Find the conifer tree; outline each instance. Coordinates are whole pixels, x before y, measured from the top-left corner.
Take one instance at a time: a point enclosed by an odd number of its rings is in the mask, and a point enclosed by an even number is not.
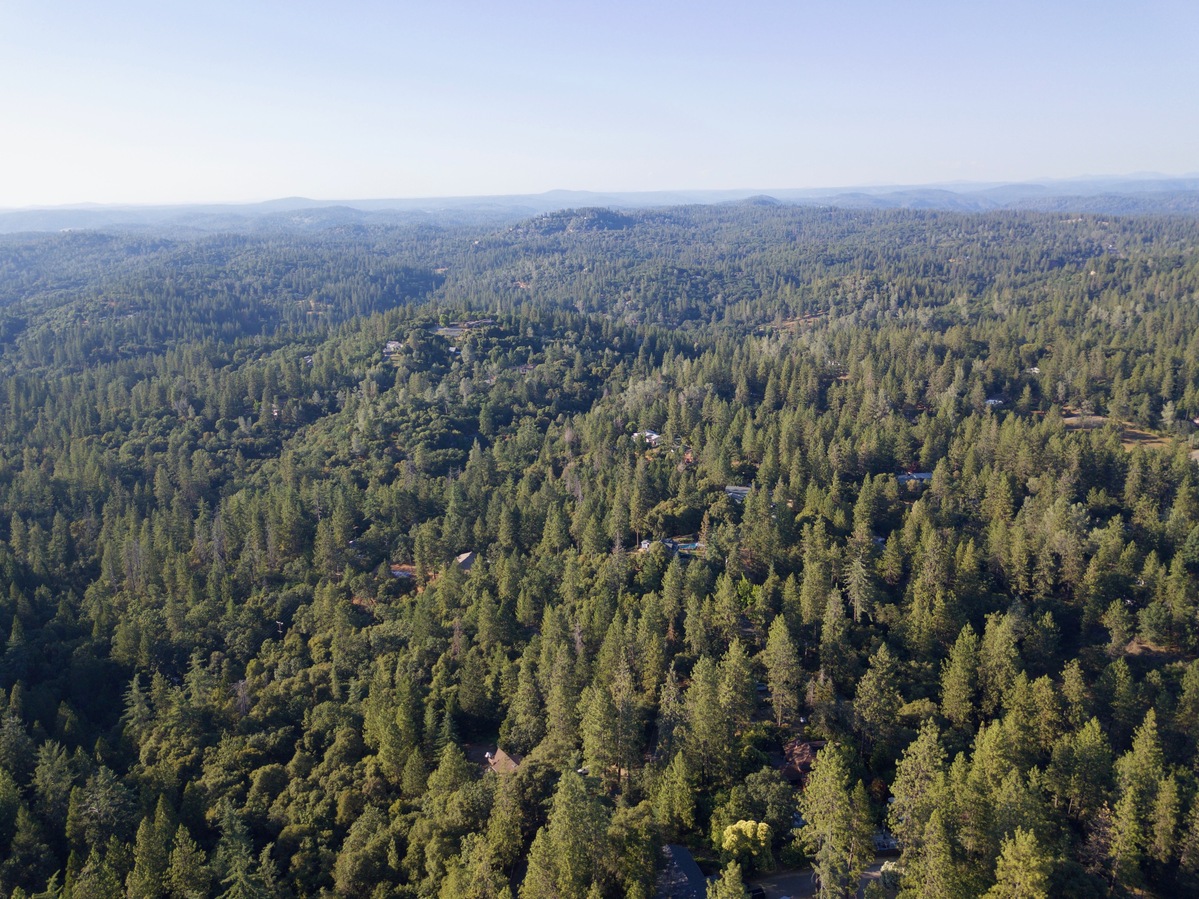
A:
[[[718,666],[718,672],[720,681],[718,694],[720,703],[726,715],[736,729],[743,729],[748,725],[756,698],[753,673],[747,651],[740,639],[734,639]]]
[[[775,618],[771,625],[763,658],[766,671],[766,682],[770,691],[776,726],[781,727],[797,715],[799,701],[798,690],[802,677],[802,671],[795,645],[785,619],[781,614]]]
[[[1030,831],[1017,827],[1012,836],[1004,840],[996,868],[996,883],[985,895],[986,899],[1049,899],[1051,860],[1038,843],[1034,834]]]
[[[686,713],[686,745],[691,769],[702,775],[705,784],[721,784],[728,773],[732,755],[733,727],[720,698],[720,681],[717,666],[705,655],[699,659],[692,672],[692,678],[684,698]]]
[[[1152,811],[1149,816],[1150,830],[1149,855],[1160,864],[1167,865],[1174,859],[1177,853],[1177,836],[1180,802],[1176,777],[1168,775],[1159,782]]]
[[[161,797],[153,816],[144,817],[138,828],[133,855],[134,865],[126,881],[126,893],[129,899],[159,899],[165,894],[171,844],[176,828],[173,817],[165,803],[165,797]]]
[[[920,852],[904,867],[900,893],[901,899],[958,899],[964,895],[963,880],[958,864],[954,857],[953,846],[942,809],[934,809],[921,828],[918,823],[912,826],[920,830]]]
[[[209,894],[211,875],[204,852],[192,838],[186,827],[180,824],[174,835],[172,849],[170,853],[166,882],[170,899],[205,899]]]
[[[672,759],[659,781],[654,799],[655,814],[659,823],[671,833],[682,834],[696,826],[696,800],[695,785],[684,753],[678,751]]]
[[[898,670],[896,662],[887,646],[884,642],[871,658],[868,669],[859,681],[854,701],[854,713],[858,729],[870,744],[885,743],[890,739],[899,710],[903,704],[902,696],[896,686]]]
[[[582,777],[568,769],[559,781],[546,825],[539,831],[530,850],[528,871],[520,890],[521,899],[538,899],[562,896],[586,896],[590,886],[601,877],[601,865],[606,849],[605,845],[607,826],[604,813],[598,802],[588,795]]]
[[[710,883],[707,889],[706,899],[748,899],[749,894],[745,888],[740,865],[735,861],[729,863],[722,871],[719,877]]]
[[[963,628],[954,645],[947,660],[943,663],[941,677],[941,713],[956,727],[963,730],[970,729],[975,716],[978,669],[978,638],[968,623]]]
[[[892,791],[895,800],[889,811],[888,824],[902,846],[902,861],[905,866],[916,864],[923,857],[925,826],[935,811],[944,805],[946,776],[945,767],[945,753],[940,741],[940,733],[931,718],[922,724],[916,739],[904,752],[898,763]]]
[[[807,786],[799,801],[800,812],[806,822],[800,833],[800,840],[813,859],[813,870],[822,897],[833,899],[852,896],[856,892],[859,880],[873,854],[871,814],[865,788],[860,781],[851,789],[849,771],[840,749],[829,746],[819,752]]]

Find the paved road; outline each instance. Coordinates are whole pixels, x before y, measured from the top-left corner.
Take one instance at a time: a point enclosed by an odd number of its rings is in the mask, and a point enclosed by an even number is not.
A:
[[[805,868],[779,872],[751,880],[750,885],[761,886],[765,891],[767,899],[781,899],[786,896],[796,899],[815,896],[817,892],[812,875],[812,868]],[[860,897],[868,883],[879,878],[882,865],[881,860],[868,867],[861,881],[858,894]]]

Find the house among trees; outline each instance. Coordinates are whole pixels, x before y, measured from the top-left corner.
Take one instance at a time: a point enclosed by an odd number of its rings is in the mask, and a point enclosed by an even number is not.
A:
[[[640,541],[639,547],[640,551],[645,552],[649,551],[655,543],[660,543],[669,553],[674,554],[679,548],[677,543],[673,539],[667,538],[659,540],[644,539]]]
[[[523,761],[523,756],[518,753],[509,753],[497,747],[494,753],[489,751],[485,753],[485,759],[489,770],[499,775],[505,775],[515,773]]]
[[[634,433],[633,437],[644,441],[650,448],[656,448],[660,445],[661,439],[661,435],[654,431],[648,429]]]
[[[736,503],[743,503],[748,496],[751,489],[750,487],[729,485],[724,488],[725,493]]]
[[[416,578],[416,567],[412,564],[392,564],[390,567],[390,573],[393,578],[405,580],[412,580]]]
[[[796,736],[784,746],[782,762],[778,769],[783,778],[796,787],[802,787],[806,782],[816,758],[818,751],[826,745],[826,741],[822,740],[806,741]]]
[[[872,836],[872,842],[877,853],[897,853],[900,849],[898,842],[894,835],[885,830],[876,830]]]
[[[473,566],[477,559],[477,553],[473,551],[468,551],[455,556],[455,563],[463,572],[469,572]]]
[[[912,472],[910,473],[902,473],[896,476],[898,483],[902,486],[914,483],[918,485],[923,485],[931,481],[933,476],[932,472]]]

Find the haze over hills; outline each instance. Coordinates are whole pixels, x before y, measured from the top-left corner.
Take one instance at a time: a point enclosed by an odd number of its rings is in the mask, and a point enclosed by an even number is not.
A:
[[[1176,177],[1150,174],[1119,177],[1098,177],[1019,183],[955,183],[935,185],[838,188],[607,192],[553,190],[541,194],[351,200],[319,200],[291,197],[250,204],[202,204],[143,206],[84,204],[69,206],[0,210],[0,233],[78,229],[135,229],[158,227],[195,231],[319,230],[324,228],[386,224],[477,224],[500,223],[567,208],[592,207],[633,208],[748,202],[879,209],[900,208],[978,212],[1003,209],[1104,214],[1199,214],[1199,174]]]

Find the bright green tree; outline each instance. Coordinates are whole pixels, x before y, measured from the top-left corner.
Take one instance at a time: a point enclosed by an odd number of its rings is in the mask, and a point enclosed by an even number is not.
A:
[[[771,868],[771,846],[772,834],[770,825],[763,822],[740,820],[726,827],[723,832],[721,842],[721,850],[734,860],[750,869],[765,870]]]

